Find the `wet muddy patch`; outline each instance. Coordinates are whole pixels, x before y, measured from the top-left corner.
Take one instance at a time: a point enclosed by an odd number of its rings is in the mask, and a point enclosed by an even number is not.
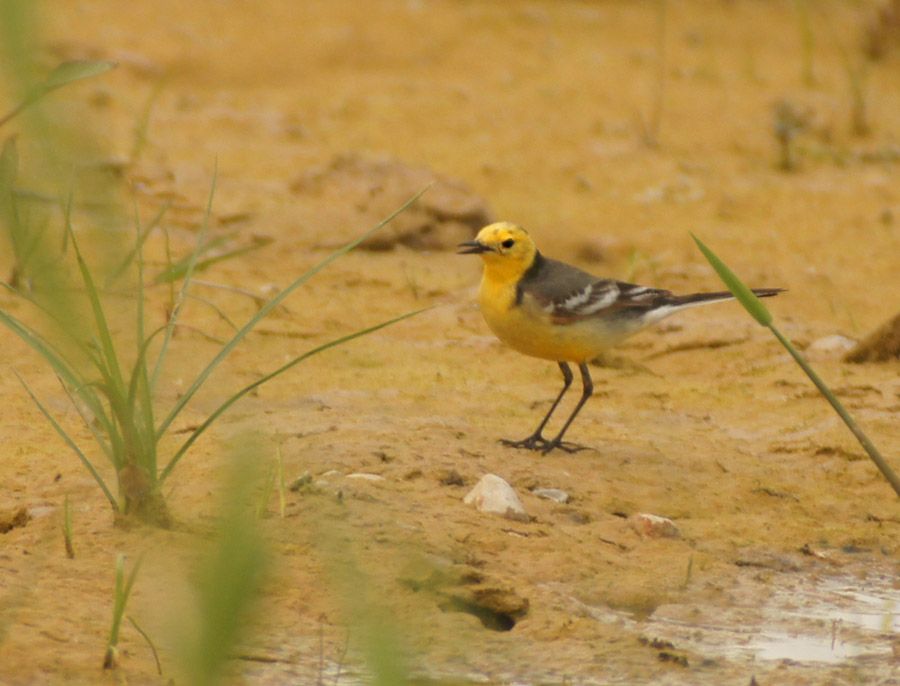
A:
[[[661,605],[646,619],[641,620],[622,612],[578,604],[599,622],[616,624],[641,633],[641,643],[671,655],[690,655],[691,664],[710,667],[727,662],[767,668],[775,665],[814,666],[882,666],[886,674],[898,655],[898,632],[900,628],[900,590],[895,572],[890,570],[845,572],[825,575],[795,570],[746,571],[739,574],[733,586],[700,596],[693,602],[680,602]]]

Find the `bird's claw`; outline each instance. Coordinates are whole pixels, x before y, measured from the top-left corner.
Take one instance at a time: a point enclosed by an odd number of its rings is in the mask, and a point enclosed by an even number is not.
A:
[[[577,444],[556,439],[548,440],[539,434],[535,434],[521,440],[500,439],[500,441],[504,446],[530,450],[547,454],[557,448],[568,453],[575,453],[587,449],[587,447]]]
[[[535,434],[521,440],[500,439],[500,443],[506,446],[516,448],[538,451],[544,450],[544,448],[550,443],[539,434]]]
[[[547,454],[552,450],[556,448],[571,454],[590,449],[586,446],[566,441],[547,441],[547,446],[542,449],[543,454]]]

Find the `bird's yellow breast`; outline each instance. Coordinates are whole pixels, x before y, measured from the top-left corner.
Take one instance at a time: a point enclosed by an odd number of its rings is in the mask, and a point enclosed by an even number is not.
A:
[[[516,304],[516,283],[507,279],[493,279],[487,269],[480,284],[479,303],[484,319],[494,334],[503,342],[521,353],[539,358],[557,361],[584,362],[592,359],[612,343],[596,323],[582,322],[567,324],[553,323],[549,313],[543,310],[532,298],[525,296],[520,304]]]

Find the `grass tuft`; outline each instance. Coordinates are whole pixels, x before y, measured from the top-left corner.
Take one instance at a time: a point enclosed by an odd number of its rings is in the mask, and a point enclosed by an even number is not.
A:
[[[340,337],[309,350],[226,398],[179,446],[162,468],[158,460],[159,445],[176,419],[227,356],[238,346],[257,324],[293,292],[329,264],[344,255],[416,201],[424,190],[363,235],[327,256],[266,303],[224,343],[167,412],[158,415],[156,389],[164,369],[173,333],[179,323],[194,272],[202,267],[201,253],[208,247],[205,238],[215,187],[215,175],[196,249],[171,277],[183,279],[166,324],[149,331],[145,330],[145,288],[143,246],[148,234],[136,220],[133,257],[114,266],[115,273],[132,276],[137,289],[132,304],[133,351],[128,349],[119,332],[124,326],[110,309],[104,297],[109,283],[88,260],[70,222],[64,227],[74,273],[86,315],[71,325],[53,314],[58,308],[44,308],[22,291],[7,287],[55,320],[55,338],[48,337],[9,312],[0,309],[0,322],[26,343],[52,368],[115,473],[117,489],[110,486],[85,449],[78,445],[72,434],[60,425],[23,379],[22,384],[46,419],[75,454],[94,479],[117,515],[135,516],[154,525],[168,526],[172,521],[160,488],[189,449],[227,409],[249,392],[317,354],[413,316],[423,310],[413,311]],[[4,171],[14,167],[14,148],[6,147],[0,157],[0,192],[2,196]]]
[[[125,572],[125,555],[121,553],[117,556],[116,565],[113,615],[109,637],[103,663],[103,669],[112,669],[118,667],[118,642],[122,619],[138,573],[142,562],[142,558],[137,559],[126,579]]]
[[[0,224],[12,248],[15,270],[4,287],[16,297],[13,306],[0,309],[0,323],[30,347],[56,376],[113,472],[112,477],[96,463],[91,450],[75,441],[74,432],[57,421],[23,378],[21,383],[44,416],[94,479],[116,513],[166,527],[172,523],[161,487],[188,450],[219,416],[243,395],[311,356],[416,314],[409,313],[344,336],[314,348],[228,398],[190,434],[162,466],[158,451],[174,422],[224,360],[268,314],[308,280],[377,231],[418,199],[420,192],[382,222],[308,269],[235,330],[170,407],[160,407],[157,393],[176,326],[188,326],[181,321],[195,274],[220,260],[236,258],[264,246],[264,241],[225,251],[220,238],[207,240],[216,186],[215,172],[196,245],[188,257],[172,262],[164,220],[166,206],[144,228],[136,211],[130,250],[119,196],[124,190],[122,184],[105,177],[91,185],[83,174],[86,154],[96,152],[98,141],[85,129],[69,139],[60,138],[62,109],[29,108],[48,94],[78,80],[96,77],[115,66],[109,62],[68,62],[39,79],[33,2],[14,0],[0,4],[0,35],[10,55],[4,66],[21,104],[0,119],[1,125],[28,108],[27,130],[43,142],[25,176],[58,188],[38,195],[56,200],[38,208],[31,205],[35,194],[17,187],[21,162],[14,137],[6,140],[0,152]],[[145,277],[144,246],[155,227],[162,229],[170,258],[168,268],[149,284]],[[153,328],[145,320],[146,289],[156,284],[170,288],[171,306],[165,322]],[[152,96],[138,129],[145,129],[153,101]],[[146,132],[139,131],[135,150],[137,155]]]

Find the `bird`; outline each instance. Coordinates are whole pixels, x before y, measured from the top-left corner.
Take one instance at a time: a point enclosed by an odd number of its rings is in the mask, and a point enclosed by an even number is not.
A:
[[[593,391],[593,382],[587,362],[635,333],[683,309],[734,298],[729,291],[675,295],[671,291],[595,276],[572,265],[543,256],[526,230],[511,222],[501,221],[483,227],[474,239],[458,244],[458,254],[477,254],[484,260],[478,298],[482,315],[491,331],[505,344],[525,355],[557,362],[563,377],[563,387],[533,433],[521,440],[500,439],[504,445],[548,454],[555,448],[572,453],[586,448],[562,439]],[[582,395],[556,436],[549,439],[543,436],[544,429],[574,379],[570,364],[577,365],[581,375]],[[782,292],[781,288],[752,288],[757,297],[770,297]]]

